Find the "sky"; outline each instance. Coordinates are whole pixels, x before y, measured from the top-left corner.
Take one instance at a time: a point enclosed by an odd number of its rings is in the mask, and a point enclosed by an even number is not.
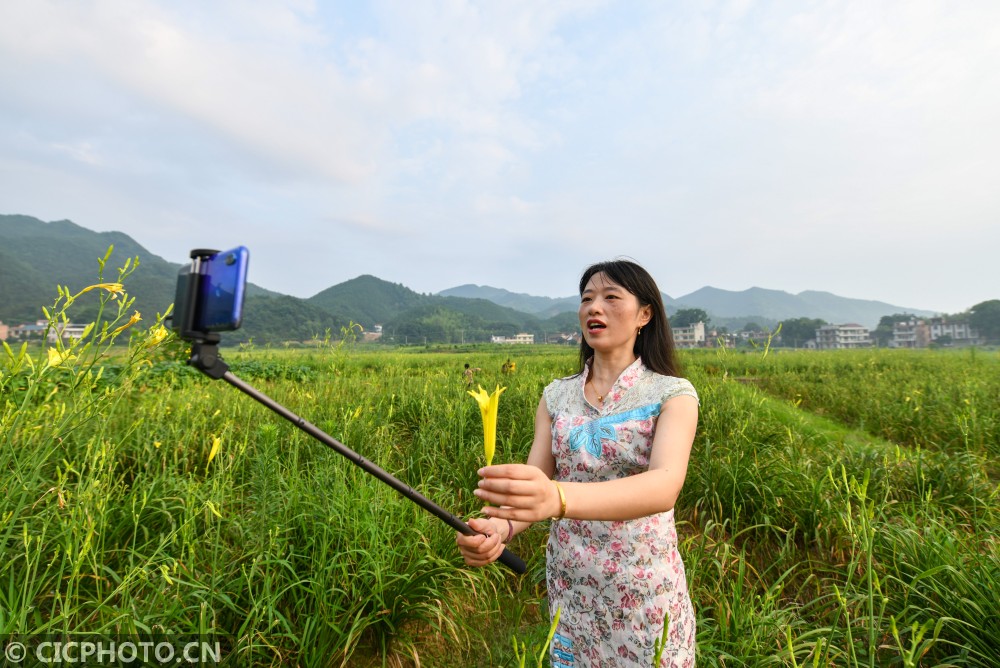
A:
[[[0,212],[74,222],[93,231],[123,231],[157,256],[181,264],[191,248],[250,248],[249,281],[302,299],[365,273],[427,294],[470,283],[541,296],[570,297],[584,268],[596,261],[625,256],[645,265],[665,293],[676,298],[706,286],[737,291],[758,287],[792,292],[815,290],[954,314],[1000,293],[1000,1],[966,0],[728,2],[559,0],[314,2],[307,0],[36,0],[0,3]]]

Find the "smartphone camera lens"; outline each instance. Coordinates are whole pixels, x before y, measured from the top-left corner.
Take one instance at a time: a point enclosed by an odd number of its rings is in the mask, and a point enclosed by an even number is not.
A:
[[[225,265],[229,266],[233,265],[236,261],[236,255],[231,253],[226,255],[225,261]]]

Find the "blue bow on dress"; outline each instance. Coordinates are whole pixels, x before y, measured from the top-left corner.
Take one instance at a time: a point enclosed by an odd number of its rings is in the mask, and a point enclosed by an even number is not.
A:
[[[618,414],[601,417],[584,424],[571,428],[569,435],[569,446],[571,451],[577,451],[582,447],[594,457],[600,457],[602,453],[602,441],[607,440],[618,443],[616,425],[635,420],[645,420],[658,415],[661,407],[659,402]]]

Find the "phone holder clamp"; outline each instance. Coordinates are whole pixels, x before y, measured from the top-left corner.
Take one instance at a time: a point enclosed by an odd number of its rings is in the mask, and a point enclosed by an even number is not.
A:
[[[187,364],[198,369],[211,378],[216,380],[224,378],[229,368],[220,355],[218,347],[220,339],[219,335],[214,333],[207,333],[204,340],[196,340],[192,342],[190,357]]]

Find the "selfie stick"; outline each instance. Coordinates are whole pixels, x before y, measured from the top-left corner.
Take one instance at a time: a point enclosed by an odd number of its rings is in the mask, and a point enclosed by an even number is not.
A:
[[[218,346],[220,335],[214,332],[195,332],[181,331],[181,337],[192,341],[191,357],[187,362],[213,379],[221,379],[248,395],[346,458],[369,474],[381,481],[464,535],[473,536],[479,533],[463,521],[370,461],[248,384],[233,374],[219,355]],[[505,547],[498,561],[517,573],[522,575],[526,570],[526,565],[522,559]],[[191,251],[192,258],[197,258],[196,253],[210,253],[210,251]],[[186,304],[193,308],[193,299]]]

